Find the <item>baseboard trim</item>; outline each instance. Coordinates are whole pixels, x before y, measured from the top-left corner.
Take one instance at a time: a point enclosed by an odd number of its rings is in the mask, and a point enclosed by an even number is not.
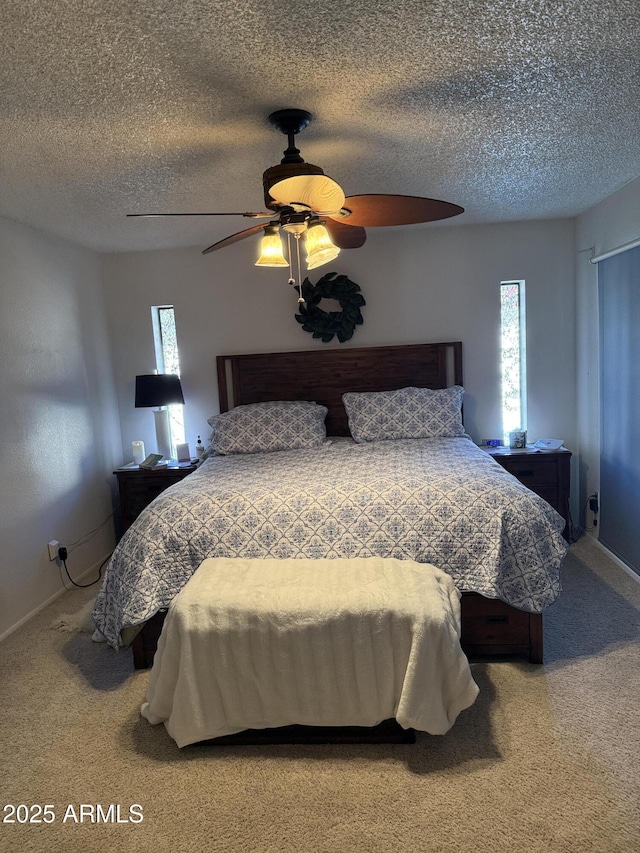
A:
[[[590,537],[592,542],[615,563],[621,568],[638,583],[640,583],[640,576],[629,566],[614,553],[600,542],[599,540],[594,537]]]
[[[4,631],[0,636],[0,642],[1,642],[33,618],[50,604],[60,597],[66,592],[70,591],[74,588],[65,586],[51,596],[41,604],[23,617],[16,623]],[[82,582],[91,575],[96,573],[101,565],[107,560],[111,553],[109,552],[89,567],[80,575],[75,580]],[[96,590],[98,589],[98,585],[96,585]]]

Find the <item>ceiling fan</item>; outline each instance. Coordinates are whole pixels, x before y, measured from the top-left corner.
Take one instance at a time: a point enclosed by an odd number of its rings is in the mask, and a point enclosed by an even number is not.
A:
[[[307,268],[312,269],[334,259],[341,250],[361,247],[366,239],[365,227],[405,225],[440,220],[461,214],[465,209],[455,204],[424,197],[387,194],[365,194],[346,197],[341,187],[318,166],[305,162],[295,144],[295,136],[308,126],[312,119],[311,112],[291,108],[276,111],[269,115],[269,122],[288,137],[288,146],[280,163],[267,169],[263,175],[264,202],[268,210],[263,212],[215,213],[127,214],[131,217],[189,216],[222,216],[237,215],[252,219],[266,220],[229,236],[205,248],[204,255],[263,231],[261,254],[256,266],[291,266],[291,240],[289,236],[289,261],[284,258],[280,229],[295,238],[299,264],[299,241],[303,236],[307,250]]]

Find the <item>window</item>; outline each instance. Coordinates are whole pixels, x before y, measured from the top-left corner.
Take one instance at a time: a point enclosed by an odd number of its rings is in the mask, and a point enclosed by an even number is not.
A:
[[[180,370],[174,308],[170,305],[151,306],[156,360],[156,366],[158,373],[168,373],[180,376]],[[182,404],[169,405],[172,448],[172,456],[175,456],[175,448],[177,443],[185,443],[184,413]]]
[[[501,283],[501,356],[502,378],[502,421],[505,444],[509,444],[508,435],[511,430],[526,430],[526,371],[525,348],[525,281],[509,281]]]

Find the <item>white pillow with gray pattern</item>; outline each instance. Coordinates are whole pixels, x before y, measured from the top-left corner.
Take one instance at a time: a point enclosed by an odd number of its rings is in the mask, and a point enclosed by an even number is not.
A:
[[[461,414],[462,400],[465,389],[457,385],[449,388],[434,390],[423,388],[409,387],[393,391],[373,392],[346,392],[342,398],[348,418],[350,432],[354,440],[359,443],[379,440],[417,438],[454,437],[465,435]]]
[[[208,423],[214,428],[210,444],[217,454],[224,455],[270,452],[311,447],[322,444],[326,438],[325,419],[328,409],[314,402],[298,401],[272,401],[238,406],[225,413],[209,418]]]

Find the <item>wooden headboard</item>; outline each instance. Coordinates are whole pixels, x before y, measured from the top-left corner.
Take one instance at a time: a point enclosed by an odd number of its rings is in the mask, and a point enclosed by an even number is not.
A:
[[[348,422],[341,397],[346,392],[394,390],[410,386],[436,389],[462,384],[462,342],[441,343],[301,351],[295,352],[246,354],[217,357],[217,365],[220,411],[224,412],[237,405],[278,400],[306,400],[320,403],[328,408],[326,423],[328,435],[349,436]]]

